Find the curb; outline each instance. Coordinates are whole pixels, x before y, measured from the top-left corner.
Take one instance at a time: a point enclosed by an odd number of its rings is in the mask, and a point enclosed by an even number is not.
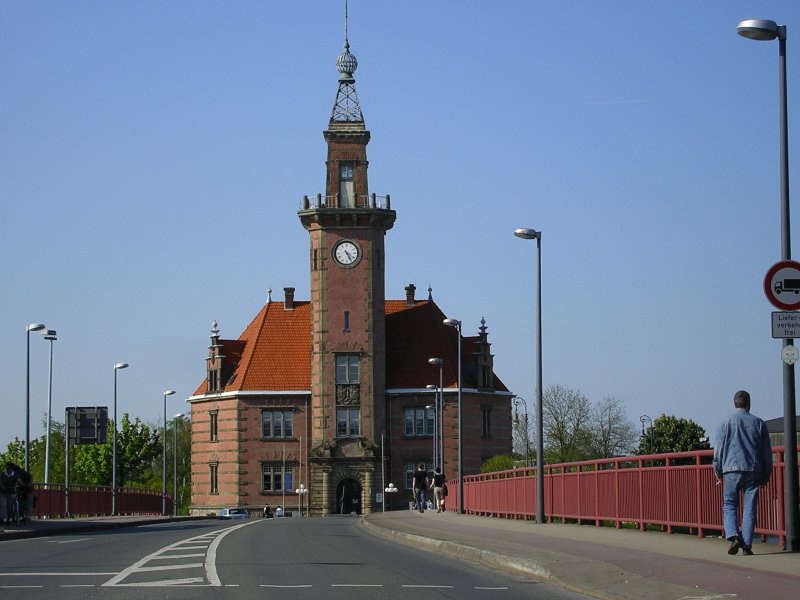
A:
[[[489,568],[502,570],[533,577],[561,587],[567,587],[566,583],[559,580],[547,569],[538,562],[491,551],[484,550],[471,546],[448,541],[432,539],[428,537],[403,532],[378,526],[362,519],[362,525],[373,534],[405,545],[443,553],[453,557],[480,564]]]

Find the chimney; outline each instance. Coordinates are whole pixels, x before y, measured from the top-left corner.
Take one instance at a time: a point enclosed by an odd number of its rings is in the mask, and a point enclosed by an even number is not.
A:
[[[285,294],[285,298],[284,309],[287,310],[294,310],[294,297],[295,287],[285,287],[284,290]]]
[[[406,295],[406,305],[413,305],[416,303],[415,298],[415,292],[416,288],[413,283],[405,287]]]

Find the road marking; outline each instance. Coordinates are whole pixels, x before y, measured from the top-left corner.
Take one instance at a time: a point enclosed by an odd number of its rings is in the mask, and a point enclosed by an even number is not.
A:
[[[79,538],[81,539],[65,540],[48,540],[48,543],[66,544],[84,541],[85,541],[91,538]]]
[[[480,590],[505,590],[510,589],[506,586],[498,587],[487,587],[477,586],[473,589]]]
[[[18,589],[41,588],[45,586],[40,585],[6,585],[4,586],[0,586],[0,589]]]
[[[104,583],[101,587],[111,587],[116,586],[137,587],[172,586],[184,585],[189,586],[222,586],[216,571],[216,553],[221,540],[230,533],[242,527],[260,521],[250,521],[241,524],[179,541],[162,548],[144,557],[118,573],[112,573],[113,577]],[[193,577],[132,583],[125,583],[126,579],[136,573],[149,573],[172,570],[185,570],[188,569],[205,569],[206,578]],[[152,561],[158,561],[187,558],[195,558],[205,556],[205,562],[180,563],[171,565],[145,566]],[[202,550],[206,552],[198,554],[169,554],[173,552],[185,552],[189,550]]]
[[[251,524],[261,522],[257,520],[253,520],[227,529],[217,536],[214,539],[209,547],[205,562],[206,572],[206,576],[210,585],[215,586],[222,586],[218,576],[216,568],[216,555],[218,547],[221,541],[225,536],[234,531]]]
[[[286,588],[290,589],[301,588],[311,588],[312,586],[311,584],[289,585],[265,584],[260,584],[260,587],[271,588]]]
[[[331,587],[354,587],[358,588],[375,587],[383,587],[383,584],[331,584]]]
[[[401,586],[404,588],[431,588],[435,589],[442,588],[447,589],[451,589],[454,587],[451,585],[425,585],[421,584],[417,585],[411,584],[405,584]]]
[[[8,572],[6,573],[0,573],[0,576],[104,576],[115,575],[118,573],[112,572]]]
[[[63,584],[59,587],[66,588],[80,588],[91,587],[95,587],[95,585],[93,584]]]

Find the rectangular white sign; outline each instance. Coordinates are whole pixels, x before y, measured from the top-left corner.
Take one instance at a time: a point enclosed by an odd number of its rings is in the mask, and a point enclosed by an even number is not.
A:
[[[772,312],[772,337],[775,338],[789,339],[800,338],[800,312],[788,312],[784,311],[780,312]]]

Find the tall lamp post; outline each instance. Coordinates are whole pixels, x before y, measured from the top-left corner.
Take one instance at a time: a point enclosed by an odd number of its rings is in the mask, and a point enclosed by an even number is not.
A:
[[[517,410],[518,406],[522,404],[524,408],[525,445],[525,467],[529,467],[529,427],[527,403],[521,396],[514,396],[513,401],[515,407],[514,424],[518,426],[519,420]]]
[[[304,484],[300,484],[299,488],[294,491],[298,494],[298,500],[299,514],[301,518],[303,515],[303,498],[309,491]]]
[[[33,323],[26,327],[27,346],[26,355],[26,417],[25,440],[25,470],[30,473],[30,332],[43,330],[46,326],[40,323]]]
[[[445,473],[444,464],[444,413],[445,405],[443,393],[443,359],[436,357],[428,358],[428,363],[439,367],[439,386],[438,390],[439,420],[439,465],[443,474]]]
[[[163,444],[162,467],[162,515],[166,515],[167,482],[167,471],[166,467],[167,457],[167,418],[166,420],[167,396],[176,394],[175,390],[167,390],[163,392]]]
[[[44,482],[46,487],[49,485],[50,447],[51,438],[52,404],[52,392],[53,370],[53,342],[57,340],[57,332],[54,330],[46,330],[44,334],[44,339],[50,342],[49,365],[48,392],[48,404],[46,430],[46,445],[45,468]]]
[[[737,27],[737,33],[746,38],[761,41],[770,41],[777,38],[779,42],[779,53],[780,139],[780,189],[781,211],[781,260],[791,260],[789,184],[787,94],[786,47],[787,27],[770,20],[753,19],[741,21]],[[798,513],[798,475],[796,446],[797,436],[795,419],[796,411],[794,365],[783,363],[784,428],[785,468],[784,472],[785,492],[785,509],[786,550],[794,552],[800,551],[800,513]],[[783,339],[783,347],[793,346],[793,339]]]
[[[117,374],[118,370],[128,368],[129,363],[116,363],[114,366],[114,385],[113,408],[113,425],[112,448],[112,515],[117,515]]]
[[[640,421],[642,425],[642,435],[643,441],[647,441],[649,436],[649,455],[654,453],[653,434],[652,427],[653,429],[653,422],[651,418],[647,415],[640,415]],[[646,432],[645,425],[646,422],[650,422],[649,423],[650,434],[648,437]]]
[[[543,417],[542,398],[543,394],[542,383],[542,325],[541,302],[541,231],[537,231],[527,228],[519,228],[514,230],[514,235],[522,239],[531,240],[535,239],[537,243],[537,334],[536,347],[537,363],[536,414],[537,460],[536,480],[537,494],[536,522],[540,524],[544,523],[544,467],[543,456],[544,452],[543,437]]]
[[[435,403],[430,405],[425,405],[426,413],[426,421],[427,419],[427,411],[432,410],[434,415],[433,432],[433,451],[432,462],[435,471],[438,465],[438,438],[437,434],[438,428],[438,405]],[[433,385],[426,386],[431,389],[436,389]]]
[[[173,516],[177,516],[178,481],[177,474],[178,439],[178,422],[184,415],[183,413],[174,414],[173,423]]]
[[[462,415],[463,411],[462,400],[462,377],[461,373],[462,355],[462,321],[448,318],[443,320],[443,324],[456,328],[458,335],[458,354],[457,377],[458,381],[457,408],[457,424],[458,430],[457,445],[458,483],[458,506],[457,510],[458,514],[464,514],[464,489],[463,485],[464,477],[463,465],[462,424]]]

